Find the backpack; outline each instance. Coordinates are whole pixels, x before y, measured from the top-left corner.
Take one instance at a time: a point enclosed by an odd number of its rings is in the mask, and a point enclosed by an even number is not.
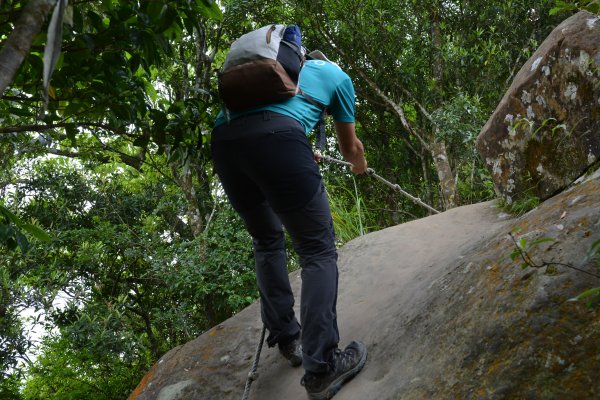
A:
[[[222,100],[229,111],[237,112],[285,100],[296,95],[299,75],[304,59],[301,48],[299,27],[295,25],[286,26],[278,24],[263,27],[245,34],[233,43],[219,74],[218,89]]]

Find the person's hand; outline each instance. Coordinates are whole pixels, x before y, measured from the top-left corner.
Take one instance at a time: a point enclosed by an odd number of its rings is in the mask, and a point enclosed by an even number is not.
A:
[[[319,150],[315,150],[317,151],[314,151],[314,159],[317,164],[321,161],[322,156]]]
[[[355,123],[335,122],[336,131],[338,138],[338,142],[340,150],[345,160],[351,164],[352,164],[351,171],[356,174],[361,174],[366,172],[368,167],[367,162],[364,156],[364,147],[361,141],[357,138],[355,130]]]
[[[352,163],[351,171],[356,174],[361,174],[366,172],[368,168],[367,160],[363,157],[361,157],[361,159]]]

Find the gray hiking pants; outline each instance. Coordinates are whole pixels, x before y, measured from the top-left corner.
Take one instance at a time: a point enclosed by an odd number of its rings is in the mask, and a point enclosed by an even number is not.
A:
[[[338,280],[337,257],[332,219],[327,197],[312,150],[301,125],[294,119],[270,112],[262,112],[236,119],[215,129],[212,136],[212,153],[215,170],[232,205],[240,215],[253,239],[258,287],[260,291],[262,320],[269,332],[267,340],[269,346],[290,341],[300,334],[300,326],[293,311],[294,299],[289,280],[283,226],[287,230],[300,260],[302,284],[300,313],[304,369],[315,373],[327,371],[327,362],[339,341],[336,310]]]

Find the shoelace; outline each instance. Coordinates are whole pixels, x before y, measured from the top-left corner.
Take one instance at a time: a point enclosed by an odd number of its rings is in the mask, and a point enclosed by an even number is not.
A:
[[[354,356],[354,351],[351,349],[347,349],[351,351],[349,351],[336,348],[333,353],[331,359],[329,360],[330,370],[332,372],[336,372],[340,367],[342,371],[348,369],[349,366],[351,366]],[[312,380],[317,379],[316,375],[309,374],[305,374],[301,379],[301,385],[304,386]]]
[[[342,350],[337,348],[334,352],[334,357],[332,357],[330,364],[333,371],[337,371],[339,368],[343,371],[347,370],[352,364],[355,355],[353,349]]]

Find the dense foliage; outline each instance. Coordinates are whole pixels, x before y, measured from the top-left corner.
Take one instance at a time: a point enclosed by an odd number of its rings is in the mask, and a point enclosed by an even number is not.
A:
[[[16,44],[25,49],[23,61],[0,100],[0,399],[125,399],[146,371],[166,351],[193,338],[248,305],[257,298],[250,238],[227,202],[212,171],[208,142],[212,122],[220,107],[216,89],[217,73],[230,42],[249,29],[274,22],[297,22],[302,26],[306,48],[321,49],[352,76],[357,90],[357,128],[372,169],[439,210],[492,198],[494,193],[486,171],[473,148],[474,139],[518,69],[557,23],[573,10],[563,2],[512,0],[504,2],[456,1],[325,0],[321,2],[307,1],[115,0],[69,2],[63,26],[62,50],[45,97],[42,82],[48,23],[55,0],[8,0],[0,2],[0,69],[5,67],[2,51]],[[427,215],[427,210],[367,176],[354,177],[338,165],[324,164],[322,170],[329,187],[332,209],[340,244],[360,234]],[[32,42],[15,35],[30,4],[47,11]],[[332,136],[327,153],[340,159]],[[290,252],[290,269],[297,264]]]

